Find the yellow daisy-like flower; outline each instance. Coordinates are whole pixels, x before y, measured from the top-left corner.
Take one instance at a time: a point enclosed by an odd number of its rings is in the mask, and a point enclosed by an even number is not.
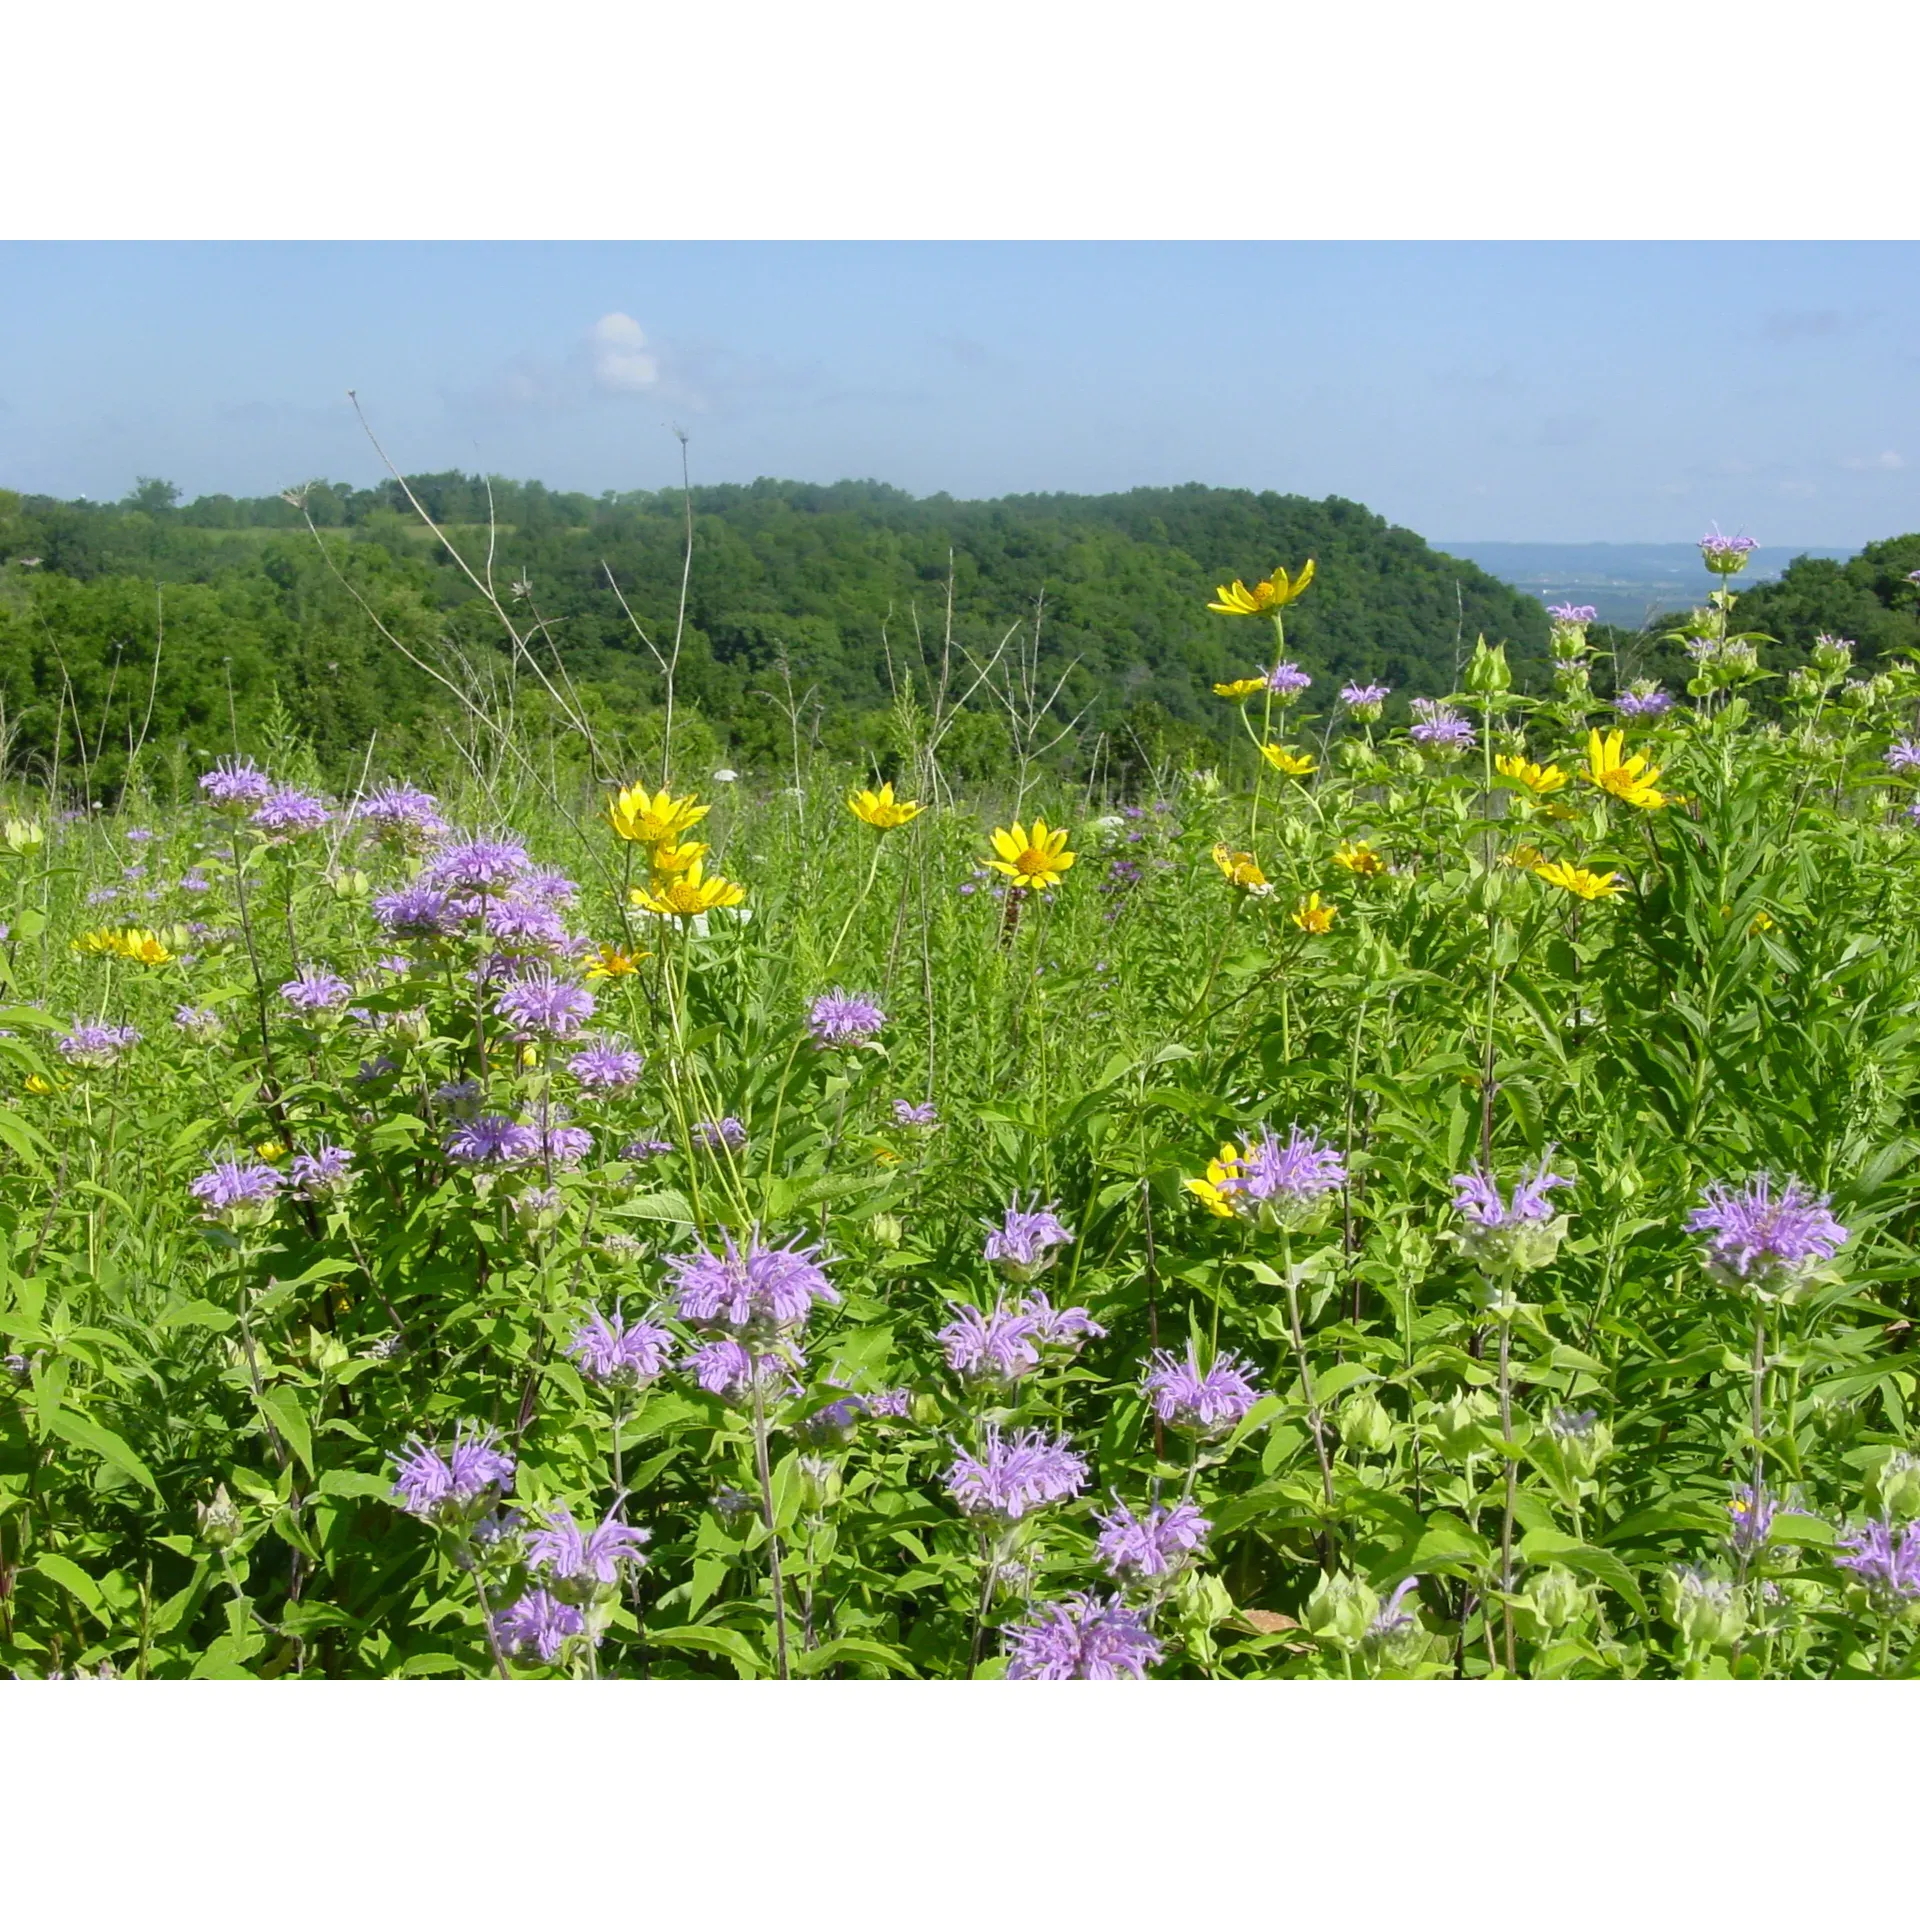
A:
[[[1218,1218],[1235,1218],[1238,1212],[1233,1202],[1238,1190],[1229,1185],[1244,1172],[1241,1154],[1236,1146],[1227,1143],[1221,1147],[1217,1156],[1209,1161],[1205,1176],[1184,1181],[1185,1189]]]
[[[1323,935],[1330,931],[1339,909],[1333,905],[1323,905],[1319,893],[1314,891],[1301,901],[1289,917],[1303,932],[1314,935]]]
[[[1539,848],[1529,843],[1520,845],[1502,856],[1503,862],[1525,872],[1536,872],[1545,862],[1545,856]]]
[[[1529,869],[1541,880],[1574,894],[1582,900],[1593,901],[1616,897],[1625,889],[1617,872],[1596,873],[1565,861],[1553,862],[1541,861]]]
[[[1262,745],[1260,750],[1266,761],[1280,773],[1294,777],[1304,777],[1314,772],[1316,764],[1311,754],[1270,742]]]
[[[1648,766],[1645,754],[1624,755],[1624,731],[1616,729],[1604,736],[1596,729],[1590,731],[1585,777],[1602,790],[1636,808],[1657,809],[1669,805],[1670,796],[1657,790],[1656,784],[1661,768]]]
[[[70,949],[77,954],[110,957],[117,957],[121,952],[121,936],[117,931],[105,929],[94,929],[70,942]]]
[[[644,784],[621,790],[608,800],[608,822],[620,838],[652,847],[672,844],[711,811],[710,807],[697,805],[694,796],[674,797],[665,786],[656,794],[650,794]]]
[[[886,782],[876,790],[849,791],[845,803],[856,818],[877,831],[884,833],[908,823],[925,809],[920,803],[895,799],[892,782]]]
[[[1066,871],[1073,865],[1078,855],[1066,849],[1067,829],[1049,829],[1043,818],[1036,818],[1030,831],[1016,820],[1009,828],[997,829],[991,834],[992,845],[1000,858],[986,860],[987,867],[1008,877],[1013,887],[1039,890],[1060,884]]]
[[[26,1076],[23,1082],[24,1090],[30,1094],[41,1096],[51,1095],[55,1090],[53,1083],[39,1073],[33,1073]]]
[[[651,874],[657,878],[668,877],[686,872],[710,850],[706,843],[687,842],[674,845],[660,844],[649,847],[649,865]]]
[[[1220,697],[1238,702],[1246,700],[1267,686],[1265,677],[1252,677],[1214,684],[1213,691]]]
[[[1774,930],[1777,923],[1764,909],[1755,912],[1748,930],[1749,936]]]
[[[1335,866],[1347,872],[1369,878],[1378,877],[1387,873],[1387,864],[1366,840],[1355,842],[1342,842],[1332,857]]]
[[[584,969],[584,977],[588,979],[615,979],[635,974],[641,962],[651,956],[646,952],[626,949],[616,945],[599,946],[593,958],[589,960]]]
[[[1296,600],[1306,591],[1314,576],[1315,562],[1309,558],[1296,576],[1290,578],[1284,566],[1277,567],[1269,578],[1256,581],[1251,589],[1236,578],[1230,586],[1219,586],[1217,600],[1209,603],[1209,610],[1224,614],[1242,616],[1274,612]]]
[[[169,963],[175,956],[153,932],[142,929],[129,929],[122,936],[122,952],[126,957],[151,967]]]
[[[286,1157],[288,1149],[284,1143],[277,1140],[269,1140],[258,1145],[255,1150],[257,1157],[270,1165],[275,1163]]]
[[[630,889],[630,902],[641,910],[663,916],[691,919],[714,908],[727,908],[740,905],[746,898],[746,888],[721,876],[705,877],[702,862],[696,858],[682,875],[660,877],[647,889]]]
[[[1502,755],[1495,758],[1495,768],[1500,775],[1515,782],[1538,798],[1560,790],[1568,784],[1568,775],[1559,768],[1530,762],[1522,755]]]
[[[1221,874],[1235,887],[1250,894],[1262,896],[1272,891],[1270,884],[1251,852],[1236,852],[1224,843],[1216,843],[1212,850],[1212,857]]]

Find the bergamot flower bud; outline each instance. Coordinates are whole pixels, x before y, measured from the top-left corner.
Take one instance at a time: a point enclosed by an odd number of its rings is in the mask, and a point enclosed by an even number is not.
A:
[[[1338,1429],[1341,1443],[1352,1451],[1364,1453],[1384,1453],[1391,1448],[1395,1431],[1395,1423],[1390,1413],[1372,1393],[1358,1393],[1348,1397],[1338,1415]]]
[[[1379,1596],[1362,1580],[1346,1574],[1327,1575],[1324,1571],[1306,1606],[1306,1625],[1317,1638],[1323,1639],[1349,1653],[1360,1649],[1380,1610]]]

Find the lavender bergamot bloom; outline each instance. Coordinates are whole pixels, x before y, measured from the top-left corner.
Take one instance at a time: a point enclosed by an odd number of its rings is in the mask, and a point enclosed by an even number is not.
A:
[[[991,1379],[1006,1383],[1021,1378],[1040,1364],[1040,1353],[1031,1336],[1036,1332],[1036,1322],[1027,1312],[998,1305],[986,1315],[970,1303],[954,1303],[954,1317],[936,1336],[946,1353],[948,1367],[965,1379],[979,1381]]]
[[[142,1039],[139,1029],[127,1024],[79,1023],[56,1040],[57,1052],[72,1066],[92,1070],[101,1070],[117,1065]]]
[[[482,1114],[461,1121],[452,1129],[445,1152],[448,1159],[457,1164],[481,1169],[522,1164],[538,1157],[542,1140],[535,1129],[504,1116]]]
[[[764,1348],[800,1329],[815,1304],[838,1304],[841,1296],[825,1276],[822,1249],[793,1242],[784,1246],[765,1246],[754,1228],[743,1249],[725,1232],[721,1251],[701,1247],[692,1254],[667,1256],[677,1291],[676,1312],[696,1326],[722,1328],[748,1344]]]
[[[322,1144],[313,1149],[296,1153],[288,1164],[287,1181],[289,1191],[304,1199],[316,1199],[333,1196],[345,1191],[355,1178],[352,1169],[354,1154],[352,1150],[336,1144]]]
[[[1885,764],[1893,771],[1900,773],[1920,773],[1920,742],[1907,738],[1895,740],[1885,753]]]
[[[211,805],[222,811],[236,814],[249,811],[266,800],[274,788],[269,775],[255,766],[251,760],[222,759],[208,772],[200,777],[199,787]]]
[[[1476,734],[1471,722],[1438,700],[1417,698],[1411,703],[1416,719],[1409,729],[1409,738],[1422,753],[1432,758],[1451,758],[1476,744]]]
[[[187,1190],[200,1204],[203,1219],[224,1225],[259,1224],[270,1216],[285,1179],[277,1169],[260,1161],[243,1161],[230,1156],[211,1161],[208,1171],[190,1181]]]
[[[1004,1630],[1009,1680],[1144,1680],[1146,1668],[1164,1658],[1161,1643],[1148,1626],[1145,1613],[1127,1607],[1117,1595],[1102,1602],[1085,1591],[1036,1608],[1026,1619]]]
[[[329,808],[321,797],[291,786],[274,787],[249,816],[251,826],[272,838],[287,839],[318,830],[326,825],[331,817]]]
[[[1017,1201],[1009,1204],[1001,1227],[989,1231],[982,1257],[1020,1283],[1028,1283],[1052,1265],[1060,1248],[1073,1243],[1074,1236],[1052,1211],[1044,1208],[1022,1211]]]
[[[517,841],[465,835],[440,847],[420,876],[422,885],[457,894],[500,894],[534,865],[525,847]]]
[[[1460,1223],[1456,1230],[1464,1254],[1486,1274],[1508,1279],[1552,1263],[1569,1227],[1547,1196],[1554,1190],[1570,1188],[1573,1182],[1551,1170],[1552,1146],[1548,1147],[1536,1169],[1516,1180],[1509,1197],[1503,1197],[1489,1170],[1479,1169],[1452,1176],[1453,1206]]]
[[[1625,691],[1618,694],[1613,703],[1615,711],[1624,718],[1656,719],[1671,709],[1674,703],[1672,694],[1651,682],[1636,681]]]
[[[425,885],[414,885],[375,897],[370,905],[374,917],[387,938],[429,940],[450,937],[460,930],[465,916],[452,896],[443,889]]]
[[[301,968],[293,979],[285,983],[279,990],[280,997],[299,1014],[311,1016],[335,1012],[351,999],[354,990],[349,982],[325,968],[310,966]]]
[[[554,1665],[569,1642],[586,1634],[588,1626],[581,1610],[536,1587],[492,1617],[493,1637],[503,1656],[518,1665]]]
[[[1118,1584],[1158,1582],[1177,1572],[1197,1553],[1212,1525],[1191,1500],[1182,1500],[1170,1509],[1156,1502],[1144,1515],[1137,1515],[1119,1500],[1110,1512],[1095,1515],[1099,1530],[1094,1556]]]
[[[417,1436],[411,1437],[401,1451],[389,1456],[397,1470],[393,1493],[408,1513],[440,1526],[468,1525],[492,1508],[514,1480],[514,1456],[500,1447],[498,1434],[491,1429],[478,1430],[462,1425],[445,1456]]]
[[[591,1094],[606,1095],[626,1090],[638,1081],[644,1069],[645,1059],[640,1053],[613,1040],[602,1039],[595,1041],[572,1055],[568,1062],[568,1072],[582,1090]]]
[[[1292,661],[1282,660],[1265,676],[1265,686],[1277,701],[1288,705],[1299,699],[1312,684],[1311,676]]]
[[[916,1130],[930,1129],[938,1124],[938,1113],[935,1105],[932,1101],[917,1104],[903,1099],[895,1099],[892,1103],[892,1115],[895,1126],[903,1129]]]
[[[1219,1439],[1232,1431],[1258,1401],[1253,1364],[1232,1353],[1220,1354],[1202,1374],[1194,1347],[1190,1344],[1183,1360],[1164,1350],[1155,1350],[1142,1383],[1162,1424],[1201,1440]]]
[[[746,1130],[742,1122],[734,1116],[723,1116],[717,1119],[702,1119],[695,1122],[689,1132],[692,1146],[711,1152],[738,1152],[745,1148],[747,1140]]]
[[[571,1512],[562,1506],[543,1515],[543,1524],[525,1533],[525,1558],[530,1569],[545,1569],[548,1587],[561,1600],[585,1606],[619,1583],[622,1565],[638,1568],[647,1562],[642,1547],[651,1537],[649,1530],[624,1524],[610,1514],[590,1532],[585,1532]]]
[[[1864,1588],[1869,1604],[1877,1611],[1899,1616],[1920,1602],[1920,1526],[1909,1525],[1898,1530],[1885,1520],[1873,1520],[1841,1539],[1834,1564],[1844,1569]]]
[[[974,1518],[1012,1522],[1037,1508],[1074,1497],[1089,1478],[1086,1462],[1066,1441],[1050,1437],[1035,1427],[1006,1435],[998,1427],[990,1430],[978,1456],[957,1446],[955,1460],[944,1476],[946,1489],[963,1512]]]
[[[496,1010],[518,1040],[526,1041],[544,1037],[569,1038],[594,1011],[596,999],[588,989],[574,982],[556,977],[543,966],[501,989],[496,1000]]]
[[[1377,722],[1382,716],[1386,700],[1390,697],[1391,689],[1384,684],[1351,682],[1341,687],[1338,697],[1350,718],[1365,723]]]
[[[1708,1186],[1687,1222],[1689,1231],[1706,1236],[1705,1256],[1709,1274],[1724,1288],[1747,1291],[1764,1300],[1779,1301],[1797,1297],[1817,1286],[1827,1273],[1829,1260],[1851,1237],[1830,1211],[1830,1196],[1813,1194],[1794,1177],[1775,1195],[1770,1174],[1762,1170],[1737,1191],[1717,1182]]]
[[[858,996],[832,992],[817,997],[811,1004],[808,1015],[808,1026],[816,1049],[832,1051],[862,1047],[874,1039],[886,1025],[886,1014],[876,1003]]]
[[[794,1392],[794,1363],[787,1350],[753,1351],[734,1338],[722,1338],[699,1345],[679,1365],[692,1374],[701,1390],[714,1394],[731,1405],[743,1405],[751,1400],[756,1383],[767,1398]]]
[[[363,797],[352,808],[353,817],[373,830],[380,839],[394,845],[415,848],[449,831],[435,796],[406,782],[386,784]]]
[[[633,1390],[659,1377],[675,1342],[668,1329],[643,1318],[629,1327],[618,1310],[608,1316],[593,1308],[586,1322],[574,1330],[567,1349],[583,1375],[608,1388]]]

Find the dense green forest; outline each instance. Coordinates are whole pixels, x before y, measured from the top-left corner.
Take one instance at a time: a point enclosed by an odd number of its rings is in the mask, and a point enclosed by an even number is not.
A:
[[[848,755],[878,755],[896,688],[938,676],[951,573],[954,691],[964,691],[1011,627],[1019,633],[948,739],[957,772],[988,773],[1005,748],[1004,710],[991,686],[1025,676],[1058,720],[1082,719],[1070,751],[1123,764],[1206,751],[1232,728],[1209,683],[1252,667],[1271,647],[1265,624],[1218,618],[1204,607],[1219,582],[1315,558],[1320,578],[1289,619],[1294,648],[1328,686],[1351,676],[1389,681],[1403,696],[1452,686],[1459,635],[1504,638],[1517,661],[1542,657],[1547,621],[1531,600],[1353,503],[1187,486],[1098,497],[1047,495],[968,503],[859,481],[827,486],[765,481],[692,491],[693,553],[677,697],[699,751],[749,767],[785,761],[794,724]],[[377,629],[434,659],[442,637],[496,686],[509,666],[537,706],[547,672],[623,746],[658,740],[661,673],[641,634],[671,644],[685,559],[687,501],[678,493],[586,496],[449,473],[410,481],[420,503],[476,571],[484,572],[492,518],[492,577],[517,626],[538,636],[525,656],[395,484],[362,492],[317,482],[304,495],[318,539],[285,498],[180,500],[167,482],[145,481],[115,505],[0,495],[0,694],[11,762],[113,789],[142,733],[201,759],[279,728],[305,737],[330,772],[374,761],[418,766],[441,746],[451,697]]]
[[[1002,693],[1056,695],[1053,717],[1081,723],[1062,751],[1120,771],[1216,751],[1233,724],[1209,683],[1249,669],[1268,644],[1264,624],[1223,619],[1204,610],[1218,582],[1314,557],[1319,580],[1288,617],[1294,648],[1327,690],[1348,677],[1384,680],[1403,698],[1453,687],[1461,636],[1505,640],[1520,667],[1543,660],[1547,619],[1535,601],[1352,502],[1189,486],[1093,497],[1043,494],[969,503],[860,481],[824,486],[768,480],[695,490],[677,721],[690,760],[781,765],[797,729],[837,753],[884,761],[889,703],[909,681],[923,697],[938,674],[952,580],[952,689],[964,692],[1011,627],[1018,633],[947,739],[956,772],[989,775],[1008,752]],[[219,752],[297,735],[338,778],[363,764],[428,770],[445,753],[454,698],[417,660],[537,710],[550,680],[638,765],[659,741],[662,676],[646,638],[668,647],[679,609],[689,503],[679,492],[586,495],[450,472],[410,479],[412,493],[472,569],[490,575],[527,648],[517,644],[395,482],[363,491],[315,481],[302,502],[212,495],[183,503],[169,482],[144,479],[117,504],[0,494],[0,740],[8,767],[110,795],[139,743],[159,743],[181,774]],[[1920,563],[1920,534],[1875,545],[1847,564],[1804,558],[1744,601],[1748,622],[1785,643],[1775,666],[1790,666],[1820,630],[1855,639],[1862,663],[1920,642],[1910,570]],[[1622,671],[1677,674],[1680,652],[1657,635],[1608,634]]]

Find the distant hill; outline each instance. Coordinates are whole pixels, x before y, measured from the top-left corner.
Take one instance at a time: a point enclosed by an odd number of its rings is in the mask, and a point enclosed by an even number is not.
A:
[[[1703,570],[1698,546],[1691,543],[1537,543],[1452,541],[1435,543],[1457,557],[1472,560],[1489,573],[1546,605],[1569,601],[1594,606],[1601,622],[1635,631],[1667,613],[1697,605],[1712,583]],[[1743,579],[1756,583],[1773,580],[1798,555],[1845,561],[1849,549],[1802,548],[1789,545],[1757,552]]]
[[[1350,501],[1186,486],[1103,496],[1034,495],[979,502],[917,497],[875,482],[762,482],[694,490],[695,547],[679,698],[737,764],[779,764],[789,748],[784,700],[816,688],[819,737],[848,754],[878,754],[895,679],[940,635],[951,563],[957,641],[983,659],[1013,622],[1038,623],[1041,692],[1065,673],[1058,714],[1085,714],[1082,753],[1102,729],[1119,755],[1179,750],[1228,736],[1233,719],[1209,685],[1262,663],[1272,642],[1264,622],[1213,616],[1204,605],[1221,582],[1315,559],[1317,584],[1289,615],[1289,643],[1317,677],[1316,703],[1347,677],[1381,678],[1408,696],[1452,687],[1460,636],[1505,640],[1520,664],[1542,658],[1548,624],[1537,600]],[[182,504],[165,483],[149,481],[115,506],[0,495],[0,687],[17,761],[76,763],[79,714],[96,785],[112,785],[153,683],[153,730],[205,757],[283,717],[335,768],[354,766],[376,729],[392,755],[432,747],[446,696],[383,642],[283,500],[213,496]],[[618,734],[644,733],[660,677],[606,583],[609,569],[649,633],[670,633],[681,579],[684,503],[679,493],[588,496],[495,480],[496,580],[524,579],[569,674]],[[497,623],[393,486],[359,491],[316,482],[308,503],[344,573],[403,638],[451,632],[480,660],[508,658]],[[475,564],[486,550],[487,486],[476,475],[418,477],[413,488]],[[985,694],[955,743],[986,765],[1000,737]]]

